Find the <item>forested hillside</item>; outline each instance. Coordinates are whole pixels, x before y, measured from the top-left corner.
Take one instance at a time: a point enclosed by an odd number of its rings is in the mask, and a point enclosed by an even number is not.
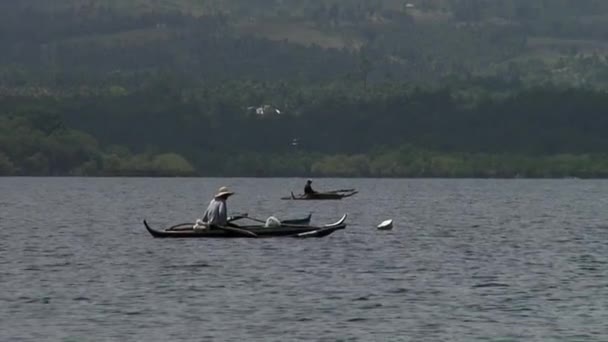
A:
[[[52,0],[0,1],[0,175],[271,175],[551,177],[574,176],[589,177],[608,176],[607,140],[608,84],[608,2],[592,0],[515,0],[493,1],[471,0],[352,0],[330,1],[279,0]]]
[[[548,81],[580,85],[605,86],[608,67],[604,55],[608,48],[608,2],[591,0],[569,1],[514,0],[496,1],[466,0],[439,1],[353,0],[331,1],[157,0],[91,1],[79,0],[23,0],[0,3],[1,82],[5,85],[18,85],[28,81],[57,85],[96,85],[101,82],[139,83],[147,73],[163,71],[194,76],[204,80],[244,79],[317,81],[344,78],[363,73],[373,81],[404,80],[419,83],[439,82],[446,77],[496,76],[522,79],[539,84]]]

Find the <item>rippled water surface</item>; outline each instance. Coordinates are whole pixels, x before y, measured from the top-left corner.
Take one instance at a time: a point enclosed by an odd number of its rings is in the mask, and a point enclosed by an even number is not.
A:
[[[96,179],[74,178],[0,178],[0,341],[430,341],[608,341],[608,181],[582,180],[401,180],[318,179],[313,185],[319,188],[357,188],[361,193],[344,201],[282,201],[278,198],[303,187],[302,179]],[[140,223],[144,217],[156,228],[200,217],[214,190],[225,184],[239,193],[228,201],[230,212],[248,212],[250,216],[298,217],[312,211],[314,223],[328,223],[349,212],[348,228],[321,239],[153,239]],[[396,220],[393,232],[377,231],[374,226],[388,218]]]

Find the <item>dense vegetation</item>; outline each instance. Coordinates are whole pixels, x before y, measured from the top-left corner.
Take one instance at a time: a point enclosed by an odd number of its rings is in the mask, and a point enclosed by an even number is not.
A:
[[[608,61],[605,57],[608,32],[608,2],[589,0],[521,1],[437,0],[433,1],[353,0],[346,1],[256,0],[196,1],[192,0],[52,1],[25,0],[0,3],[0,151],[0,175],[221,175],[284,176],[288,175],[502,177],[608,177],[608,94]]]
[[[162,72],[191,76],[204,81],[249,80],[317,82],[356,77],[378,82],[399,80],[424,84],[441,82],[447,77],[493,76],[539,84],[549,81],[568,85],[607,86],[608,64],[604,56],[608,48],[608,2],[593,0],[526,0],[481,1],[477,0],[423,0],[417,1],[377,0],[307,1],[297,0],[267,1],[223,0],[135,0],[113,1],[58,0],[50,1],[21,0],[0,2],[0,85],[11,88],[33,84],[49,87],[68,87],[97,86],[101,83],[138,85],[151,74]]]
[[[281,85],[229,83],[223,85],[182,88],[160,82],[132,93],[66,97],[14,98],[0,100],[0,170],[3,174],[166,175],[260,175],[431,176],[574,176],[587,177],[608,175],[608,158],[603,155],[608,149],[608,97],[602,91],[547,88],[530,89],[514,93],[495,92],[483,93],[472,89],[454,91],[449,88],[422,90],[393,84],[368,88],[330,85],[321,88]],[[259,115],[247,107],[252,103],[271,103],[280,108],[282,112]]]

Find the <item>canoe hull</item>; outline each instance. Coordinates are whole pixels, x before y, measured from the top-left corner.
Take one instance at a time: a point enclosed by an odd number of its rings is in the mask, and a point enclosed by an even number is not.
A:
[[[312,195],[297,195],[297,196],[292,193],[290,197],[282,197],[281,200],[339,200],[353,196],[359,192],[356,191],[345,193],[319,193]]]
[[[291,224],[296,225],[308,225],[310,222],[312,214],[309,214],[306,218],[298,219],[294,219],[282,220],[283,223]]]
[[[323,237],[329,235],[338,230],[346,228],[345,220],[347,215],[344,215],[337,223],[321,226],[299,225],[289,225],[285,224],[275,227],[253,226],[238,226],[239,229],[245,230],[254,234],[254,236],[245,235],[238,232],[218,228],[195,230],[179,230],[175,231],[163,230],[156,230],[150,227],[146,220],[143,221],[144,225],[150,234],[156,238],[233,238],[256,237],[260,238],[277,237]]]
[[[293,225],[307,225],[310,223],[312,214],[311,213],[307,216],[302,218],[298,218],[281,220],[281,222],[286,224]],[[191,228],[196,224],[192,222],[187,222],[185,223],[181,223],[177,224],[165,229],[166,230],[187,230]]]

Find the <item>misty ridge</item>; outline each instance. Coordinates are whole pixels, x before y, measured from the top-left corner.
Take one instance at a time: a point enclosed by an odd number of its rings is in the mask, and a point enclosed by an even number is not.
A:
[[[344,0],[340,1],[260,0],[239,1],[153,0],[94,1],[72,0],[0,2],[0,163],[0,175],[291,175],[488,177],[603,177],[608,174],[606,131],[608,102],[604,93],[608,83],[608,2],[596,0],[516,0],[494,1],[472,0]]]
[[[104,1],[68,0],[42,1],[26,0],[0,3],[0,41],[3,84],[18,83],[23,76],[44,83],[50,81],[83,84],[82,73],[97,81],[121,77],[125,74],[166,71],[205,80],[240,79],[326,81],[349,77],[360,71],[361,59],[372,60],[368,77],[376,82],[397,79],[420,83],[440,82],[447,77],[493,76],[524,79],[541,83],[547,80],[569,84],[604,84],[606,78],[589,71],[590,65],[605,72],[605,54],[608,35],[608,3],[596,0],[560,1],[525,1],[439,0],[399,1],[388,0],[296,1],[242,1],[148,0]]]

